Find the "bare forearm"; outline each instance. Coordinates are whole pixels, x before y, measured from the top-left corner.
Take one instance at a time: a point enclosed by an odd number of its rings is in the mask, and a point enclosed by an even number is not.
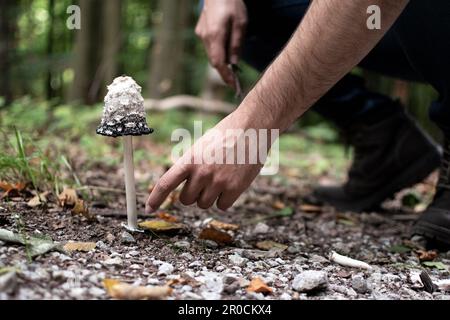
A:
[[[409,0],[314,0],[302,22],[285,48],[269,68],[246,98],[248,103],[244,102],[240,111],[251,118],[255,115],[259,115],[256,126],[263,127],[276,128],[284,130],[299,117],[346,74],[364,58],[389,29],[401,13]],[[367,7],[374,4],[380,6],[382,17],[381,30],[369,30],[366,25],[367,17]]]

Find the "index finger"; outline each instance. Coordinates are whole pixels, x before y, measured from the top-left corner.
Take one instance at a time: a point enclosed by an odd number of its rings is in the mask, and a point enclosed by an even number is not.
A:
[[[145,209],[146,213],[151,213],[158,209],[162,203],[173,190],[185,180],[186,180],[189,175],[189,171],[185,166],[176,164],[169,169],[160,179],[156,185],[153,189],[147,200]]]

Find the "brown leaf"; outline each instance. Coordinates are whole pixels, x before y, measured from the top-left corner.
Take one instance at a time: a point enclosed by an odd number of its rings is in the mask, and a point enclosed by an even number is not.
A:
[[[310,213],[318,213],[322,212],[322,207],[308,204],[303,204],[299,206],[299,210],[303,212]]]
[[[160,219],[169,222],[178,222],[179,220],[178,218],[166,212],[158,212],[155,216]]]
[[[158,219],[153,219],[155,220],[150,220],[142,222],[138,224],[142,229],[149,230],[155,232],[164,232],[183,230],[186,226],[180,223],[176,223]]]
[[[283,244],[272,241],[261,241],[256,243],[256,246],[258,249],[270,251],[268,250],[274,250],[283,251],[287,249],[288,247],[288,246]]]
[[[75,215],[80,215],[90,220],[91,220],[95,219],[93,215],[90,214],[88,206],[83,200],[79,199],[77,199],[71,213]]]
[[[92,242],[68,242],[63,246],[64,250],[69,252],[78,251],[88,252],[91,251],[96,248],[96,243]]]
[[[0,198],[4,198],[8,196],[10,196],[10,194],[16,194],[16,195],[25,189],[26,185],[25,183],[20,182],[13,184],[4,181],[0,181],[0,190],[1,188],[4,192],[2,196]]]
[[[272,207],[277,210],[280,210],[285,208],[287,206],[284,203],[278,200],[276,201],[272,204]]]
[[[272,288],[271,288],[258,277],[254,278],[253,278],[250,283],[246,290],[248,291],[246,292],[253,292],[258,293],[269,294],[273,292]]]
[[[230,244],[233,242],[233,237],[224,231],[215,228],[211,226],[207,226],[207,227],[203,229],[199,235],[199,239],[210,240],[211,240],[219,244],[225,245]]]
[[[78,199],[78,197],[75,190],[73,189],[68,188],[64,188],[64,189],[60,195],[58,197],[58,201],[60,206],[65,207],[74,207]]]
[[[49,192],[45,192],[43,193],[42,193],[33,197],[33,198],[28,201],[27,206],[31,208],[34,208],[40,206],[48,201],[47,200],[46,196],[50,193]]]
[[[437,251],[431,250],[432,251],[421,250],[417,250],[416,253],[418,256],[420,261],[433,261],[438,255]]]
[[[109,296],[115,299],[130,300],[155,299],[160,299],[164,298],[168,296],[172,293],[172,289],[168,286],[135,286],[124,283],[114,279],[104,279],[103,284]]]
[[[215,228],[223,230],[229,230],[233,231],[238,230],[240,226],[236,224],[232,224],[223,222],[216,220],[211,220],[209,223],[209,225]]]

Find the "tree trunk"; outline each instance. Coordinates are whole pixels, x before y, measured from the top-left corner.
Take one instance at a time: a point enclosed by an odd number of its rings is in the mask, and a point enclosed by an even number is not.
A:
[[[54,36],[55,14],[55,0],[49,0],[48,5],[48,11],[50,19],[49,26],[47,33],[47,48],[46,52],[47,58],[50,61],[54,52]],[[46,86],[46,91],[47,99],[50,100],[57,95],[54,90],[52,85],[53,75],[53,65],[50,63],[49,64],[47,75]]]
[[[88,104],[91,104],[97,101],[100,95],[98,91],[99,86],[95,82],[98,78],[97,74],[102,71],[100,69],[101,54],[100,45],[101,30],[100,26],[101,18],[101,8],[104,1],[98,0],[80,0],[79,2],[82,14],[81,25],[81,30],[77,30],[74,51],[74,60],[75,78],[71,90],[69,100],[76,101]]]
[[[106,92],[106,85],[109,85],[119,74],[118,54],[122,43],[121,27],[122,15],[122,0],[109,0],[104,2],[103,12],[104,16],[102,28],[103,36],[103,40],[102,75],[103,85],[100,90],[104,95]]]
[[[12,101],[13,97],[11,81],[11,71],[13,63],[13,57],[15,46],[16,22],[16,18],[19,8],[18,1],[0,0],[0,97],[5,98],[5,105],[8,105]]]
[[[185,48],[185,40],[184,35],[185,29],[181,27],[188,22],[191,11],[192,0],[159,0],[159,9],[162,15],[162,20],[156,27],[156,35],[151,53],[150,61],[150,78],[148,84],[148,95],[153,98],[157,99],[162,97],[176,94],[181,92],[182,77],[180,76],[183,72],[183,56]]]

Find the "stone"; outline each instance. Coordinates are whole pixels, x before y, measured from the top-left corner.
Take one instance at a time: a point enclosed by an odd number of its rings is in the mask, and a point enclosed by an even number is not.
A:
[[[224,293],[232,295],[233,294],[238,290],[240,289],[240,285],[239,280],[233,277],[227,276],[223,278],[223,291]]]
[[[97,287],[93,287],[88,289],[88,293],[92,296],[96,297],[100,297],[105,296],[105,290],[102,289]]]
[[[169,275],[173,272],[174,268],[174,266],[172,264],[168,263],[163,263],[159,266],[157,275]]]
[[[281,300],[292,300],[292,296],[285,292],[281,294],[279,298]]]
[[[237,254],[231,254],[233,255],[229,255],[228,258],[229,260],[233,265],[241,267],[245,265],[245,263],[249,260]]]
[[[262,222],[258,222],[253,231],[256,234],[264,234],[268,232],[270,228],[269,227],[269,226]]]
[[[174,246],[177,248],[186,250],[190,248],[191,245],[190,244],[188,241],[178,241],[174,243]]]
[[[82,288],[73,288],[71,289],[70,289],[68,294],[69,294],[70,297],[79,300],[85,299],[86,289]]]
[[[110,233],[109,232],[106,236],[106,240],[109,244],[110,243],[114,242],[115,238],[115,236]]]
[[[127,243],[135,243],[136,241],[132,235],[128,232],[127,231],[123,231],[121,234],[121,242],[126,244]]]
[[[115,257],[117,258],[112,258],[104,260],[103,263],[106,266],[121,266],[123,264],[123,260],[119,257]]]
[[[362,275],[353,275],[351,279],[351,285],[354,290],[358,293],[363,294],[370,292],[367,282]]]
[[[184,259],[189,261],[194,259],[193,255],[188,252],[185,252],[181,254],[180,257]]]
[[[328,278],[327,273],[322,271],[318,271],[308,270],[309,271],[304,271],[297,275],[294,279],[292,283],[292,287],[295,291],[302,292],[307,292],[316,291],[324,289],[328,286]]]

